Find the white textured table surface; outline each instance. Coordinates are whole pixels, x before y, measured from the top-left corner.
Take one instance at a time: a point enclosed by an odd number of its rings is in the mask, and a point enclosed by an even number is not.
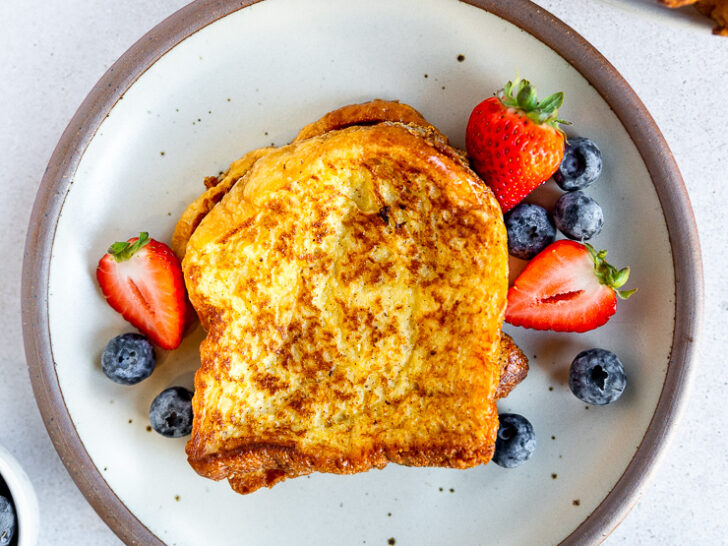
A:
[[[681,168],[695,212],[702,244],[705,273],[705,321],[692,396],[677,434],[652,482],[633,511],[608,540],[607,544],[728,544],[728,518],[724,517],[728,496],[728,434],[723,430],[728,396],[725,325],[728,321],[728,230],[724,227],[728,181],[728,39],[711,36],[709,21],[684,10],[680,15],[658,8],[649,0],[537,0],[538,4],[554,13],[586,38],[612,62],[640,96],[663,132]],[[35,193],[54,146],[81,101],[107,68],[135,41],[165,17],[184,5],[186,0],[128,0],[124,2],[71,0],[3,0],[0,4],[0,160],[5,175],[1,177],[0,222],[0,305],[2,312],[0,335],[0,440],[23,464],[39,495],[42,522],[41,544],[116,544],[120,542],[92,510],[65,471],[47,435],[34,400],[26,368],[22,342],[19,295],[24,237]]]

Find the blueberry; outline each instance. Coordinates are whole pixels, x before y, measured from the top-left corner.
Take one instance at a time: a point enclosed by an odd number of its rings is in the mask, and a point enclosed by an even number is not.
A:
[[[149,414],[150,422],[155,431],[164,436],[172,438],[179,438],[191,433],[193,415],[191,402],[193,393],[182,387],[171,387],[161,392],[153,401],[150,407]]]
[[[623,364],[613,352],[598,348],[594,348],[579,353],[571,364],[569,375],[569,386],[574,395],[586,403],[597,405],[605,405],[615,401],[620,397],[626,386],[626,376]]]
[[[0,546],[8,546],[12,541],[17,529],[17,522],[15,512],[12,504],[10,500],[4,496],[0,495]]]
[[[533,427],[529,421],[519,414],[503,413],[499,415],[500,424],[497,436],[493,461],[500,466],[507,468],[512,468],[520,465],[530,458],[536,447],[536,440]]]
[[[554,241],[556,233],[553,220],[544,208],[534,204],[526,203],[521,203],[508,212],[504,217],[507,233],[509,254],[522,259],[531,259],[548,245]]]
[[[561,189],[568,191],[583,189],[592,184],[600,176],[602,169],[602,154],[594,142],[587,138],[570,138],[565,146],[564,156],[560,165],[553,177]]]
[[[580,191],[563,194],[556,203],[554,207],[553,216],[556,227],[568,238],[576,240],[587,240],[600,233],[604,222],[603,212],[599,204],[592,198]]]
[[[114,382],[126,385],[133,385],[150,376],[155,367],[156,359],[153,347],[147,338],[139,334],[133,333],[127,333],[118,336],[109,341],[102,355],[102,368],[105,374]]]

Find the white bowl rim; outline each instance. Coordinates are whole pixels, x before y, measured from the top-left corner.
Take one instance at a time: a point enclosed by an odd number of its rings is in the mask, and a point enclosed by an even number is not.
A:
[[[0,477],[5,483],[9,489],[17,520],[17,546],[34,546],[37,542],[40,525],[39,507],[37,497],[32,482],[18,461],[7,449],[0,445]]]

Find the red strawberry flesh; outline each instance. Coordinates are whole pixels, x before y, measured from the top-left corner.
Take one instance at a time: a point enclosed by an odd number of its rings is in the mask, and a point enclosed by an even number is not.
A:
[[[616,274],[616,270],[601,260],[595,268],[595,259],[585,245],[568,239],[553,243],[533,259],[509,289],[506,321],[512,325],[544,330],[583,332],[605,324],[616,311],[617,288],[626,282],[628,273],[623,275],[616,284],[611,278],[604,284],[597,273],[610,269]],[[621,294],[628,297],[632,291],[626,291]]]
[[[152,239],[126,259],[119,261],[111,254],[105,254],[100,261],[97,270],[97,279],[110,306],[118,312],[129,322],[150,338],[152,342],[164,349],[175,349],[181,342],[186,311],[186,300],[184,286],[179,261],[167,246]],[[134,238],[127,241],[132,244],[139,238]]]

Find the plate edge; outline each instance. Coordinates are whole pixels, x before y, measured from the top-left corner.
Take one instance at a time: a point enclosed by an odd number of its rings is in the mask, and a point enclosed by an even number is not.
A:
[[[594,511],[564,540],[563,544],[597,543],[603,541],[628,513],[657,467],[683,413],[694,374],[693,365],[702,318],[703,288],[701,256],[695,221],[688,195],[672,153],[652,117],[632,89],[612,65],[577,32],[547,11],[528,0],[511,0],[505,7],[496,0],[459,0],[489,12],[517,26],[540,40],[568,62],[597,90],[617,116],[637,148],[655,186],[667,226],[673,255],[677,309],[670,360],[662,391],[649,427],[633,458],[613,489]],[[75,113],[52,155],[35,199],[25,246],[21,295],[24,343],[33,390],[48,433],[66,468],[92,506],[112,530],[127,543],[163,543],[140,522],[113,492],[93,464],[76,431],[64,402],[53,363],[47,312],[50,255],[59,213],[81,157],[105,116],[133,83],[167,51],[191,35],[228,14],[256,3],[261,0],[197,0],[171,15],[138,40],[109,69],[94,87]]]

